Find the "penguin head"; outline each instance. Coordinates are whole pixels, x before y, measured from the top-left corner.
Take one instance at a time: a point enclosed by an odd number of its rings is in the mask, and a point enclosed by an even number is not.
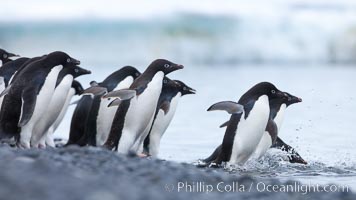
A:
[[[280,99],[286,98],[284,92],[281,91],[276,88],[272,83],[266,82],[262,82],[260,83],[259,83],[254,86],[249,90],[240,98],[239,103],[242,104],[249,102],[252,99],[257,99],[261,96],[266,95],[268,96],[269,100]]]
[[[176,64],[167,60],[163,59],[157,59],[151,63],[147,69],[148,70],[153,70],[151,71],[156,72],[161,71],[166,75],[174,71],[181,69],[185,68],[184,67],[183,65]]]
[[[134,67],[130,66],[125,66],[120,69],[120,73],[125,74],[127,76],[131,76],[135,79],[142,74]]]
[[[180,86],[177,82],[172,80],[165,76],[163,79],[163,88],[166,89],[175,89],[180,87]]]
[[[0,59],[2,62],[10,60],[9,58],[14,57],[18,57],[20,56],[12,53],[10,53],[3,49],[0,49]]]
[[[78,66],[74,65],[76,66],[69,67],[67,68],[68,72],[68,74],[70,74],[75,78],[79,76],[87,74],[91,74],[91,71],[89,70],[87,70]]]
[[[82,94],[84,90],[81,84],[77,80],[73,80],[71,88],[72,87],[75,91],[75,95],[80,95]]]
[[[60,51],[56,51],[47,55],[45,59],[46,59],[47,62],[54,66],[58,65],[62,65],[64,67],[70,67],[75,65],[79,65],[80,63],[80,61],[75,59],[71,57],[67,54],[64,52]]]
[[[181,92],[182,96],[184,95],[191,94],[195,94],[196,92],[196,90],[188,86],[184,83],[182,81],[176,80],[175,80],[179,85],[179,91]]]
[[[298,97],[292,95],[286,92],[283,93],[285,94],[284,103],[288,106],[292,104],[302,102],[302,99]]]

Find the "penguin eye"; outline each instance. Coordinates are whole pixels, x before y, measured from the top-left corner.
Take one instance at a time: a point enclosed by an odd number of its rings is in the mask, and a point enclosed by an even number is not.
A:
[[[72,60],[70,58],[67,58],[67,63],[68,63]]]
[[[141,74],[137,73],[136,72],[136,76],[139,76]]]
[[[187,90],[187,87],[183,87],[183,90]]]
[[[288,101],[291,101],[293,99],[290,97],[288,97]]]
[[[3,54],[3,58],[7,58],[7,54]]]
[[[275,90],[271,90],[271,93],[274,94],[277,92]]]
[[[169,68],[171,66],[169,64],[165,64],[164,66],[165,68]]]
[[[80,71],[77,69],[74,70],[76,74],[77,73]]]

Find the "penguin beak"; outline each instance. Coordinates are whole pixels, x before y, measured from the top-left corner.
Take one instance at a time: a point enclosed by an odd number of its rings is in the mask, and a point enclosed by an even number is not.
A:
[[[185,67],[182,65],[178,64],[173,66],[172,65],[172,69],[171,72],[182,69]]]
[[[19,57],[21,56],[16,54],[10,53],[8,53],[8,57]]]
[[[196,90],[192,88],[189,88],[187,94],[196,94]]]

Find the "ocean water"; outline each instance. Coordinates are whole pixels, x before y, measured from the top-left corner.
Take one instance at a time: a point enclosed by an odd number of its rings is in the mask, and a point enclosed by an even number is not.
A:
[[[225,131],[218,126],[230,117],[224,112],[206,112],[207,108],[214,103],[224,100],[238,100],[241,95],[258,82],[267,81],[274,83],[279,89],[302,98],[303,102],[289,107],[286,112],[285,120],[279,135],[287,143],[294,147],[309,164],[305,166],[283,162],[284,154],[273,149],[260,161],[251,160],[241,168],[225,170],[229,173],[248,174],[258,177],[275,177],[283,180],[292,178],[303,182],[324,184],[333,183],[344,185],[356,190],[356,140],[355,133],[356,89],[356,69],[355,65],[356,51],[356,6],[354,1],[312,1],[284,1],[274,0],[269,3],[255,2],[253,6],[246,1],[229,1],[225,4],[215,5],[213,1],[208,1],[210,6],[198,7],[202,2],[196,1],[182,5],[178,0],[171,4],[160,1],[163,7],[147,5],[150,9],[135,10],[135,6],[123,6],[120,13],[114,7],[106,11],[97,12],[95,4],[88,4],[83,11],[80,3],[69,7],[69,1],[61,1],[61,6],[53,8],[41,0],[36,0],[33,5],[44,6],[35,13],[25,6],[19,6],[19,1],[12,1],[0,8],[1,13],[6,13],[6,17],[0,19],[0,47],[25,56],[35,56],[61,49],[82,62],[81,66],[91,70],[93,74],[77,78],[86,88],[92,80],[100,81],[114,71],[125,65],[132,65],[143,71],[150,62],[157,58],[166,58],[174,62],[185,65],[185,69],[171,74],[169,78],[182,80],[188,85],[197,90],[197,94],[182,97],[175,116],[162,140],[160,158],[177,162],[193,163],[199,159],[209,156],[222,141]],[[63,122],[55,134],[57,138],[68,138],[70,119],[75,106],[71,106]],[[165,14],[159,17],[147,12],[151,9]],[[64,9],[70,11],[67,16],[60,15]]]

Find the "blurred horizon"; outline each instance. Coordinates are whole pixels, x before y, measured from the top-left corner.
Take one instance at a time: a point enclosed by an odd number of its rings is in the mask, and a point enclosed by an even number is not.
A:
[[[92,64],[108,65],[112,63],[138,65],[145,65],[156,58],[165,58],[188,64],[214,66],[218,65],[233,66],[249,64],[260,65],[354,65],[356,61],[356,1],[345,0],[339,1],[335,0],[321,1],[291,0],[287,1],[277,0],[264,1],[230,0],[219,2],[210,0],[206,1],[193,0],[188,2],[155,0],[149,2],[141,0],[128,1],[87,1],[79,0],[74,2],[67,0],[57,2],[41,0],[27,1],[14,1],[2,0],[0,10],[0,48],[4,48],[25,56],[35,56],[58,50],[65,51]]]

